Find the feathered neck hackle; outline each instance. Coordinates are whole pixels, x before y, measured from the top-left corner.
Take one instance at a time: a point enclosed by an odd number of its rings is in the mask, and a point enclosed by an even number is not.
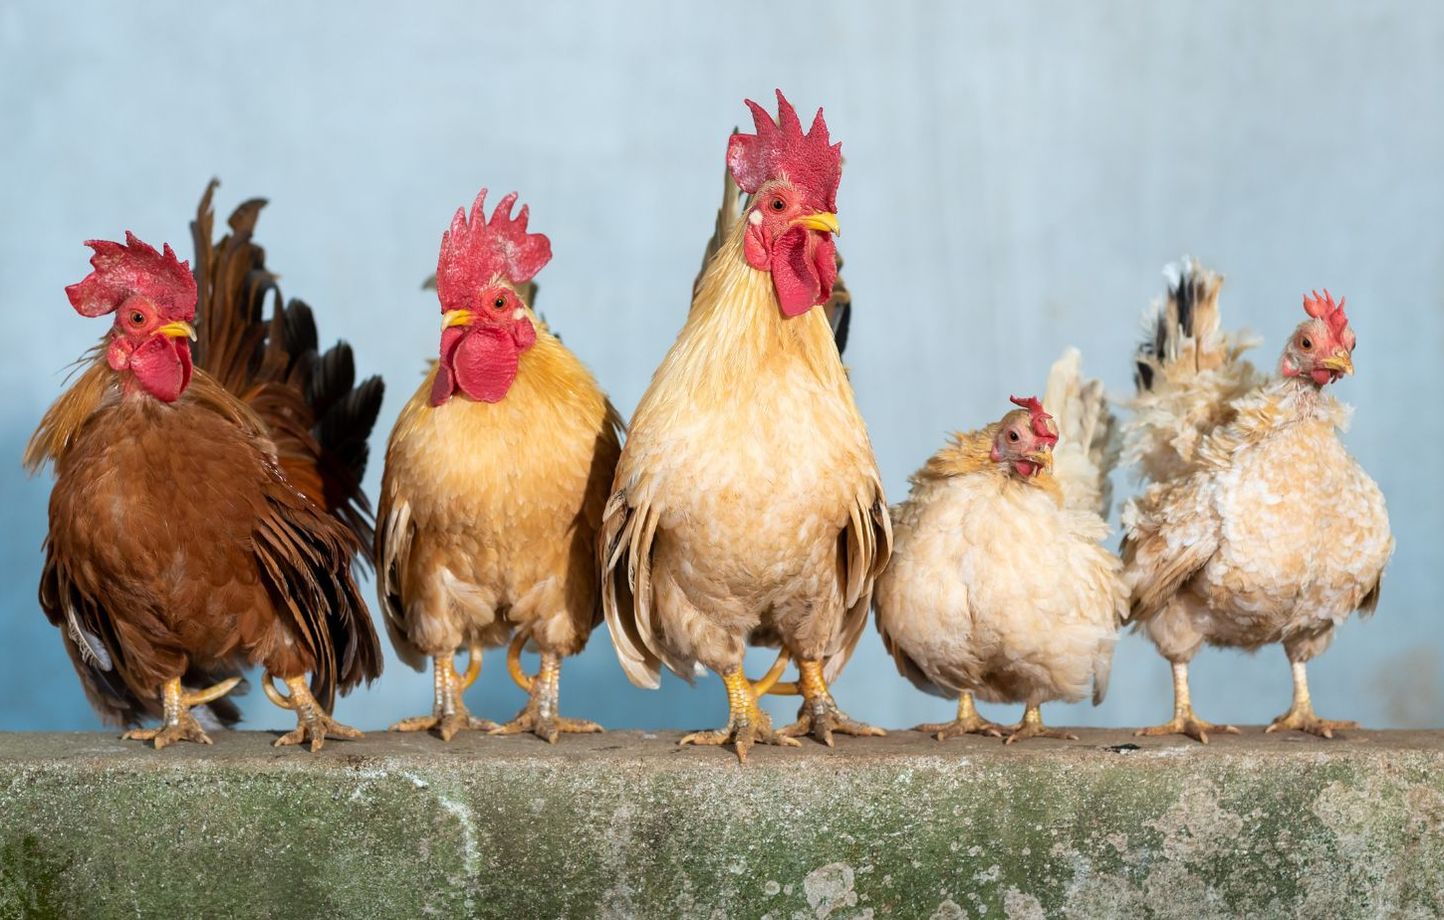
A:
[[[1009,471],[1006,464],[993,460],[991,454],[993,444],[1009,417],[979,429],[954,433],[949,443],[935,453],[909,480],[916,487],[964,476],[981,475],[994,478],[1001,487],[1010,483],[1020,488],[1037,488],[1052,496],[1061,506],[1063,497],[1061,487],[1049,468],[1040,469],[1036,475],[1025,477],[1016,475]]]

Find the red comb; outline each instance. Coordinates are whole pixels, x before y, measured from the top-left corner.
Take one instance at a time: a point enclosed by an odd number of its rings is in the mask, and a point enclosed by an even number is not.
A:
[[[521,284],[533,278],[551,259],[550,243],[545,235],[526,232],[529,210],[524,204],[513,220],[511,211],[517,199],[517,193],[508,194],[499,201],[488,222],[485,217],[484,208],[487,189],[483,188],[474,201],[469,220],[464,208],[458,209],[449,228],[443,235],[437,267],[437,293],[444,311],[471,307],[478,291],[498,276],[513,284]]]
[[[1328,326],[1336,338],[1342,342],[1348,329],[1348,321],[1344,310],[1345,298],[1340,298],[1336,304],[1329,292],[1325,289],[1321,295],[1316,290],[1303,297],[1303,304],[1305,311],[1309,316],[1323,320]]]
[[[167,243],[160,252],[127,231],[125,244],[102,240],[89,240],[84,243],[95,251],[90,260],[93,271],[81,281],[66,287],[66,293],[73,307],[83,316],[98,317],[115,311],[132,295],[144,296],[154,302],[160,316],[167,321],[189,321],[194,318],[197,298],[197,285],[187,262],[179,261]]]
[[[776,93],[779,115],[776,124],[765,109],[751,100],[745,100],[754,117],[756,134],[734,134],[729,141],[727,163],[733,177],[741,189],[749,194],[754,193],[767,181],[785,177],[800,191],[806,204],[820,211],[832,212],[836,210],[835,198],[841,171],[840,143],[830,144],[823,112],[820,107],[808,132],[803,135],[798,115],[779,89]]]
[[[1037,397],[1022,398],[1010,395],[1010,402],[1022,408],[1027,409],[1030,414],[1033,434],[1041,441],[1045,442],[1050,446],[1055,445],[1058,439],[1057,433],[1049,423],[1053,417],[1044,411],[1042,404]]]

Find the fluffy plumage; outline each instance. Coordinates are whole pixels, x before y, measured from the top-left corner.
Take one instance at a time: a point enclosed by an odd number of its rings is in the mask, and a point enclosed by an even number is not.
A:
[[[893,510],[896,546],[891,564],[879,579],[876,598],[877,626],[901,673],[924,691],[953,699],[970,692],[993,702],[1022,702],[1032,708],[1051,700],[1103,699],[1116,635],[1126,609],[1119,559],[1099,545],[1109,530],[1100,515],[1107,491],[1103,486],[1116,450],[1108,433],[1113,425],[1099,384],[1080,378],[1078,353],[1071,349],[1053,368],[1047,389],[1057,404],[1043,403],[1055,415],[1058,441],[1054,454],[1066,459],[1065,475],[1017,466],[1005,448],[1015,431],[1023,433],[1023,456],[1048,450],[1048,439],[1039,435],[1030,452],[1025,437],[1038,422],[1023,408],[982,429],[957,436],[912,477],[909,498]]]

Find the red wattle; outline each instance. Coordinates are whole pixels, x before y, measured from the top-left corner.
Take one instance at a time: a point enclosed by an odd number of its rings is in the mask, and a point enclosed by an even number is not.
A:
[[[155,335],[145,341],[130,354],[128,366],[135,379],[146,392],[164,402],[175,402],[191,381],[192,365],[188,342],[182,339],[175,339],[160,335]]]
[[[515,378],[518,370],[518,355],[522,349],[518,342],[519,330],[509,331],[496,326],[481,326],[468,329],[451,355],[450,367],[458,388],[469,398],[481,402],[495,403],[504,398]]]
[[[793,227],[776,239],[772,247],[771,265],[774,287],[782,312],[789,317],[800,315],[812,307],[825,302],[829,296],[836,277],[835,248],[830,237],[801,227]]]

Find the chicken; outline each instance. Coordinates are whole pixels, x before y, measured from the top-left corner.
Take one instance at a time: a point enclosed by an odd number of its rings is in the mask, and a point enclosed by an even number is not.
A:
[[[1025,703],[1024,720],[1007,730],[1006,743],[1030,737],[1076,738],[1043,725],[1039,706],[1052,700],[1078,701],[1091,692],[1095,706],[1105,695],[1117,633],[1127,608],[1119,558],[1099,545],[1106,536],[1107,477],[1117,457],[1114,423],[1099,382],[1081,380],[1079,352],[1071,349],[1052,367],[1046,395],[1058,413],[1056,422],[1035,398],[1011,400],[1019,407],[984,429],[958,435],[913,476],[909,498],[893,511],[896,545],[892,562],[877,583],[876,624],[900,672],[924,692],[960,700],[955,721],[916,727],[941,739],[972,733],[1002,735],[1005,729],[982,718],[974,708],[974,694],[988,701]]]
[[[636,409],[615,478],[599,546],[603,570],[603,608],[621,664],[634,684],[657,688],[662,664],[688,680],[705,668],[721,674],[728,693],[729,719],[723,730],[687,735],[682,744],[733,744],[741,761],[754,743],[791,744],[804,733],[831,744],[833,733],[882,734],[842,714],[827,685],[838,676],[864,628],[874,581],[891,554],[891,530],[877,466],[827,319],[816,307],[829,300],[836,275],[833,240],[841,145],[831,145],[821,109],[807,134],[779,90],[779,122],[750,100],[757,133],[732,135],[726,156],[731,175],[752,201],[708,262],[685,325]],[[799,664],[802,705],[797,723],[775,732],[741,667],[748,642],[782,646]]]
[[[391,640],[402,659],[417,669],[431,658],[434,681],[433,712],[392,725],[396,731],[433,731],[446,741],[460,731],[531,732],[552,743],[563,732],[600,732],[599,725],[558,715],[560,658],[580,652],[601,617],[594,546],[620,448],[618,415],[585,366],[538,320],[523,294],[535,289],[530,280],[552,257],[546,236],[527,232],[528,208],[511,217],[517,195],[503,197],[487,221],[483,188],[468,215],[460,209],[442,239],[435,286],[442,311],[440,358],[402,411],[389,441],[378,520],[378,592]],[[503,645],[514,634],[509,656],[513,674],[529,691],[529,702],[514,720],[501,726],[470,716],[461,694],[479,672],[482,647]],[[517,656],[526,642],[540,649],[540,671],[533,679],[521,675]],[[453,666],[460,647],[471,655],[465,678]]]
[[[151,741],[158,748],[183,740],[210,744],[206,729],[238,721],[238,709],[225,697],[247,664],[262,664],[267,696],[297,714],[297,728],[275,742],[321,749],[327,736],[354,738],[361,734],[329,716],[335,695],[381,673],[380,645],[350,570],[369,530],[369,508],[359,486],[366,461],[365,443],[383,392],[378,378],[354,387],[354,361],[346,344],[318,355],[314,319],[305,304],[279,300],[269,321],[260,313],[275,284],[250,236],[263,201],[247,201],[231,216],[231,235],[211,247],[213,182],[204,195],[193,229],[198,247],[195,277],[167,246],[160,252],[127,232],[125,244],[91,240],[93,273],[66,289],[73,308],[87,318],[115,314],[113,325],[74,384],[48,411],[26,452],[31,471],[53,462],[56,474],[39,596],[46,617],[58,627],[90,701],[107,721],[134,726],[147,716],[161,719],[158,729],[132,729],[124,737]],[[271,685],[277,676],[289,687],[284,695]],[[197,338],[193,368],[190,339]]]
[[[1237,732],[1232,726],[1215,726],[1195,716],[1189,694],[1186,667],[1202,644],[1250,649],[1281,642],[1292,666],[1293,704],[1267,730],[1296,729],[1326,737],[1355,723],[1320,719],[1312,709],[1305,664],[1329,644],[1335,628],[1354,610],[1374,611],[1382,575],[1393,548],[1383,495],[1338,440],[1348,412],[1323,390],[1351,370],[1355,339],[1342,305],[1326,293],[1303,298],[1307,318],[1286,341],[1276,379],[1259,382],[1217,334],[1217,277],[1187,263],[1157,319],[1157,331],[1140,359],[1141,417],[1129,426],[1129,453],[1154,482],[1125,508],[1123,555],[1133,617],[1174,669],[1174,717],[1166,724],[1141,730],[1141,735],[1183,734],[1206,744],[1210,731]]]

